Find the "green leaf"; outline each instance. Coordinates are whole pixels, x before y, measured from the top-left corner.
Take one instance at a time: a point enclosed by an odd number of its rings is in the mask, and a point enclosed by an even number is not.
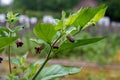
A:
[[[0,49],[0,54],[4,51],[4,47],[3,49]]]
[[[75,14],[69,16],[69,18],[67,19],[67,21],[66,21],[66,25],[74,25],[74,26],[78,27],[78,26],[83,27],[95,17],[96,14],[102,10],[103,8],[105,11],[106,7],[104,5],[99,6],[95,8],[84,8],[84,9],[81,9]],[[104,13],[102,13],[102,16]],[[103,11],[102,11],[103,12]],[[96,20],[97,20],[97,19]]]
[[[89,44],[94,43],[103,39],[105,38],[92,38],[90,39],[84,39],[78,40],[74,43],[68,42],[62,44],[58,50],[58,52],[61,51],[73,48],[80,46],[86,45]]]
[[[0,31],[4,31],[9,32],[9,30],[5,27],[1,27],[0,25]]]
[[[22,62],[20,63],[24,65],[26,61],[28,53],[26,53],[26,54],[22,56],[20,61]]]
[[[16,26],[14,30],[14,32],[17,32],[24,29],[25,27],[25,25],[19,25],[21,26]]]
[[[86,24],[82,29],[84,29],[91,25],[95,24],[97,22],[103,17],[104,17],[107,7],[102,8],[104,9],[99,10],[93,18],[94,19],[90,19],[92,20]]]
[[[16,40],[17,40],[18,37],[1,37],[0,40],[0,49],[5,47],[12,43]]]
[[[34,31],[35,35],[39,38],[46,41],[46,42],[51,43],[53,39],[53,38],[55,35],[57,31],[55,30],[55,26],[52,24],[47,24],[42,23],[38,24],[36,27],[35,25]]]
[[[81,69],[75,67],[71,67],[58,65],[51,65],[53,66],[48,66],[43,68],[42,72],[37,76],[36,80],[51,80],[58,77],[62,77],[62,76],[74,74],[80,72]]]
[[[20,60],[17,56],[17,58],[11,58],[11,62],[18,65],[19,67],[21,64]]]
[[[30,39],[31,41],[38,45],[42,44],[46,44],[47,46],[47,44],[44,40],[38,39]]]
[[[107,7],[106,7],[104,8],[103,8],[99,11],[98,12],[94,17],[92,21],[95,22],[99,21],[102,17],[104,17]]]
[[[9,29],[8,29],[5,27],[0,27],[0,37],[5,37],[9,35]]]

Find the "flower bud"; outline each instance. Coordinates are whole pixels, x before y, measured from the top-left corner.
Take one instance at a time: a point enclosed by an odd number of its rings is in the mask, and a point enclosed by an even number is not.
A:
[[[74,43],[75,41],[74,37],[72,35],[68,35],[67,38],[70,42]]]
[[[22,47],[23,43],[19,38],[16,42],[17,48],[20,47]]]
[[[36,54],[40,53],[44,48],[44,45],[39,45],[41,46],[35,47]]]
[[[59,47],[59,45],[57,41],[53,46],[53,48],[58,49]]]
[[[0,64],[3,60],[4,59],[0,57]]]

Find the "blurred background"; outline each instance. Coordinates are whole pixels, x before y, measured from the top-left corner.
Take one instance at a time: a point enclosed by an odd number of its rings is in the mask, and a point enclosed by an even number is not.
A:
[[[89,38],[99,36],[106,36],[106,39],[103,40],[94,44],[89,45],[72,49],[63,52],[59,54],[55,57],[55,62],[58,63],[62,63],[60,62],[61,60],[60,59],[64,60],[62,64],[74,65],[79,67],[83,65],[83,69],[80,73],[73,76],[67,76],[62,79],[65,80],[119,80],[120,78],[120,29],[120,4],[119,0],[0,0],[0,26],[4,26],[6,25],[5,18],[6,13],[11,10],[14,12],[20,13],[20,18],[18,24],[25,24],[26,26],[25,30],[24,30],[17,34],[20,34],[22,39],[25,44],[24,44],[23,48],[19,49],[18,50],[14,44],[12,48],[13,52],[12,51],[13,55],[16,54],[20,55],[25,54],[28,50],[31,54],[29,55],[33,56],[35,54],[34,47],[37,46],[28,40],[32,37],[34,38],[34,36],[32,30],[34,26],[35,25],[39,22],[52,23],[54,23],[54,19],[62,17],[61,16],[61,11],[64,10],[66,11],[68,16],[71,12],[75,12],[81,8],[88,7],[95,7],[101,4],[106,4],[108,7],[107,11],[104,18],[101,19],[96,25],[97,26],[87,28],[87,29],[79,34],[80,35],[75,36],[75,38]],[[42,55],[46,52],[43,52],[40,56],[44,57],[44,55]],[[70,62],[73,61],[73,64]],[[37,57],[39,57],[38,54]],[[24,35],[25,37],[22,36]]]

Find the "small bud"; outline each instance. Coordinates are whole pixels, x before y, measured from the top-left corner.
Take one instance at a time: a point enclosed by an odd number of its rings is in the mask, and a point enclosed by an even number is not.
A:
[[[44,48],[44,45],[39,45],[41,46],[35,47],[36,54],[40,53]]]
[[[58,49],[59,47],[59,46],[58,42],[54,44],[53,47],[53,48]]]
[[[23,43],[19,38],[16,42],[17,48],[20,47],[22,47]]]
[[[75,41],[74,37],[70,35],[68,35],[67,38],[70,42],[74,43]]]
[[[4,59],[0,57],[0,64],[3,60]]]

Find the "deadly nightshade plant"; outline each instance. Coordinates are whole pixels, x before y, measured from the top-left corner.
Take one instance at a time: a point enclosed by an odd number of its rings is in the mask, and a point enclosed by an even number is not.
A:
[[[5,27],[0,27],[0,51],[2,52],[5,48],[6,47],[8,46],[7,50],[8,54],[9,69],[10,75],[12,73],[11,60],[11,44],[17,40],[18,39],[18,35],[17,37],[16,32],[17,32],[22,29],[23,29],[24,26],[20,25],[22,26],[14,26],[14,24],[18,21],[18,17],[19,17],[18,13],[14,14],[13,13],[12,11],[11,11],[7,13],[6,18],[6,23],[9,25]],[[1,60],[3,60],[2,57]]]
[[[45,65],[49,60],[55,56],[60,52],[64,50],[70,49],[76,47],[85,45],[99,41],[103,39],[104,39],[104,37],[100,38],[83,39],[78,40],[74,39],[75,34],[76,35],[89,26],[95,25],[95,24],[99,19],[103,17],[106,11],[107,7],[104,5],[102,5],[95,8],[85,8],[81,9],[75,13],[71,14],[70,14],[68,18],[66,18],[66,14],[63,10],[62,15],[62,16],[60,20],[58,19],[56,20],[56,24],[52,24],[38,23],[39,24],[35,26],[33,31],[38,38],[37,40],[35,39],[33,39],[31,40],[39,45],[43,44],[46,46],[44,47],[49,46],[49,50],[48,52],[45,60],[36,73],[33,77],[32,80],[48,80],[52,79],[56,77],[64,76],[66,74],[61,75],[56,73],[57,74],[52,74],[56,68],[53,68],[53,70],[49,70],[49,68],[46,68]],[[72,71],[70,72],[68,71],[69,74],[76,73],[80,71],[80,69],[75,70],[75,71],[71,69]],[[69,68],[68,66],[67,68]],[[68,75],[67,73],[66,75]],[[45,71],[47,72],[44,72]]]
[[[76,67],[70,67],[66,66],[58,65],[45,66],[48,61],[54,57],[59,53],[62,51],[80,46],[86,45],[89,44],[94,43],[103,39],[105,38],[103,37],[99,38],[81,39],[76,39],[73,37],[89,26],[94,25],[99,19],[103,17],[106,11],[107,7],[105,5],[101,5],[95,8],[83,8],[78,11],[75,13],[71,14],[67,17],[66,18],[66,14],[63,10],[62,12],[62,16],[60,20],[58,19],[56,19],[56,24],[39,23],[34,27],[33,31],[36,36],[39,39],[32,39],[30,40],[39,45],[36,47],[35,48],[36,55],[38,55],[38,53],[42,53],[46,48],[48,49],[46,58],[42,61],[37,61],[33,63],[31,63],[27,66],[25,65],[27,56],[27,54],[26,54],[22,57],[17,56],[16,58],[10,59],[9,60],[9,64],[11,62],[17,65],[17,68],[15,65],[15,70],[12,72],[11,70],[11,76],[7,77],[8,80],[52,80],[55,78],[67,75],[72,74],[78,73],[81,69]],[[1,45],[0,46],[0,50],[4,49],[5,46],[9,45],[9,59],[10,57],[10,44],[16,40],[17,46],[17,47],[21,47],[23,43],[22,44],[21,40],[17,40],[18,37],[15,34],[16,31],[21,30],[21,28],[22,27],[13,29],[13,25],[16,21],[18,19],[15,13],[15,15],[14,16],[12,12],[10,12],[7,16],[7,22],[9,23],[10,27],[6,28],[0,28],[0,31],[3,32],[8,33],[8,36],[6,36],[0,35],[3,37],[0,37],[0,44],[3,44]],[[2,62],[2,57],[1,60]]]

